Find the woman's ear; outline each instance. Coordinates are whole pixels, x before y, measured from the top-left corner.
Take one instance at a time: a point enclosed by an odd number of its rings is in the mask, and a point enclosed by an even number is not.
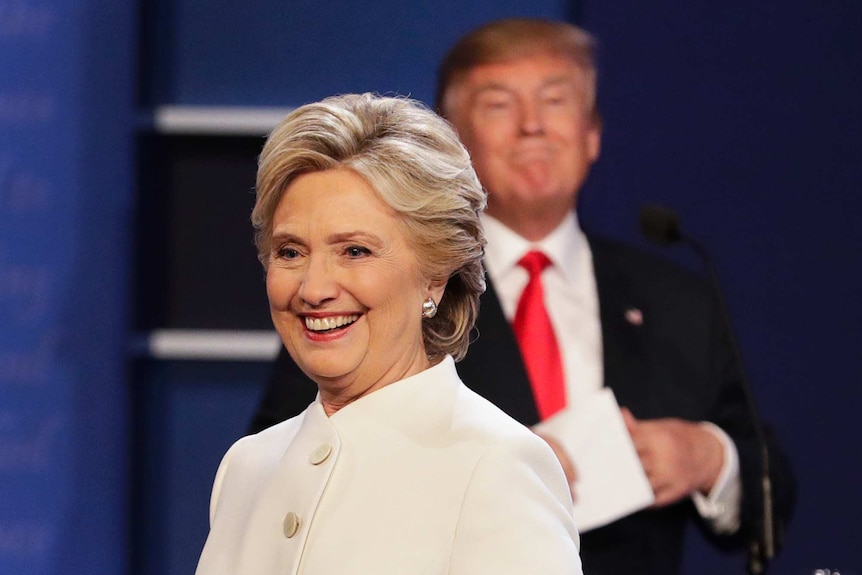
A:
[[[431,297],[435,303],[439,304],[444,294],[447,283],[447,280],[430,281],[427,287],[427,297]]]

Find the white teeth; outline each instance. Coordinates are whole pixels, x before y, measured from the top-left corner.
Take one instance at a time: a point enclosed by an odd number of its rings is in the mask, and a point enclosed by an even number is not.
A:
[[[355,315],[339,316],[334,316],[322,318],[316,318],[306,317],[305,322],[306,328],[312,331],[324,331],[337,328],[355,322],[359,316],[354,314]]]

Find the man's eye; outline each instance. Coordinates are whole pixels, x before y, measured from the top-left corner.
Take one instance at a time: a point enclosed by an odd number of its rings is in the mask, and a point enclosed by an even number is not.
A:
[[[544,102],[548,104],[555,105],[567,104],[570,99],[567,93],[561,92],[553,92],[545,94],[543,98]]]
[[[486,110],[503,110],[508,108],[511,103],[507,100],[495,100],[491,101],[486,101],[483,105]]]

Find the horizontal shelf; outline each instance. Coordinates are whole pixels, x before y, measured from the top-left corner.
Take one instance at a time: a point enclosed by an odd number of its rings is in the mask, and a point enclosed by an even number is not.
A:
[[[201,360],[224,361],[273,361],[283,345],[276,331],[266,330],[200,330],[166,329],[153,331],[135,338],[133,349],[134,355],[160,360]]]
[[[157,133],[187,135],[240,136],[265,136],[294,108],[286,107],[274,107],[192,106],[169,105],[157,107],[152,114],[152,127]]]

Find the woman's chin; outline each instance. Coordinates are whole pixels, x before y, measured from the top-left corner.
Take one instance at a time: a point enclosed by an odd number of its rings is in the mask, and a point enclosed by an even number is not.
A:
[[[332,385],[350,379],[357,372],[358,362],[352,361],[345,357],[345,354],[331,353],[328,354],[316,353],[298,362],[305,373],[319,385],[324,384]]]

